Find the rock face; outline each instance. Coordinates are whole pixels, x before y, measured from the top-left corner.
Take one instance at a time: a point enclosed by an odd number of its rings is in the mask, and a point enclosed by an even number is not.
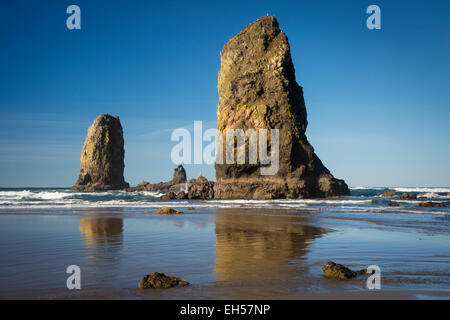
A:
[[[306,137],[307,117],[302,87],[297,84],[287,36],[279,28],[277,20],[271,16],[265,16],[245,28],[228,42],[221,53],[221,67],[218,78],[219,101],[217,114],[218,120],[218,129],[225,138],[227,129],[242,129],[244,132],[249,129],[267,129],[270,138],[270,129],[279,129],[279,171],[273,175],[261,175],[260,168],[266,165],[260,163],[250,164],[248,154],[246,156],[245,164],[229,164],[216,162],[216,181],[214,191],[215,199],[262,199],[285,198],[307,198],[349,195],[349,189],[343,180],[335,179],[317,156]],[[248,150],[248,139],[246,139],[246,150]]]
[[[431,201],[427,202],[423,202],[419,204],[419,207],[446,207],[446,204],[441,202],[434,202]]]
[[[174,209],[167,207],[160,207],[154,212],[145,212],[147,213],[151,213],[165,215],[179,214],[183,213],[182,211],[178,211]]]
[[[128,192],[141,191],[159,191],[168,192],[172,188],[178,189],[185,188],[184,184],[187,182],[185,168],[181,165],[174,169],[173,179],[167,182],[160,182],[155,184],[151,184],[145,180],[137,186],[132,188],[127,189]]]
[[[181,278],[170,276],[166,276],[165,274],[157,272],[153,272],[152,274],[144,276],[140,281],[137,287],[141,289],[158,288],[170,288],[176,286],[185,286],[190,284],[186,281],[182,280]]]
[[[382,194],[383,197],[392,197],[396,195],[396,191],[394,190],[385,190]]]
[[[363,269],[358,271],[353,271],[350,269],[340,264],[336,264],[336,263],[330,261],[322,268],[323,274],[324,277],[337,280],[344,280],[356,277],[357,275],[361,275],[366,273],[366,270]]]
[[[123,176],[124,170],[124,147],[123,130],[118,116],[112,116],[108,114],[101,114],[93,123],[89,128],[87,135],[81,154],[81,165],[79,177],[76,183],[71,190],[85,190],[89,191],[102,190],[116,190],[130,187],[125,181]]]
[[[417,198],[417,194],[411,193],[403,193],[398,197],[401,199],[415,199]]]
[[[185,183],[187,180],[186,173],[184,167],[181,165],[178,166],[178,167],[174,169],[174,171],[173,178],[171,182],[174,184],[178,184]]]
[[[191,182],[188,188],[188,193],[187,195],[188,199],[202,199],[204,200],[209,199],[213,199],[214,197],[214,182],[212,182],[208,181],[205,177],[201,176],[200,176],[195,180],[191,181]]]

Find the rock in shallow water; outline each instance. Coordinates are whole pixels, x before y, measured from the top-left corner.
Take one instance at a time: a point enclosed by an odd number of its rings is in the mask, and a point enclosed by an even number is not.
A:
[[[419,207],[446,207],[446,205],[444,203],[440,202],[435,202],[429,201],[427,202],[423,202],[419,204]]]
[[[302,87],[297,84],[287,36],[279,28],[277,20],[272,16],[265,16],[245,28],[228,42],[221,53],[221,67],[218,79],[219,102],[217,114],[218,129],[225,138],[227,129],[268,129],[270,137],[270,129],[279,129],[279,170],[273,175],[261,175],[261,168],[267,166],[260,163],[250,165],[248,155],[244,164],[224,164],[216,163],[216,182],[214,188],[214,197],[218,199],[258,199],[326,197],[350,194],[348,187],[343,180],[335,179],[317,156],[306,137],[307,117]],[[246,144],[248,149],[248,138]]]
[[[385,190],[382,195],[384,197],[392,197],[396,195],[396,191],[394,190]]]
[[[393,207],[399,207],[400,205],[400,204],[396,202],[392,202],[388,204],[388,206]]]
[[[140,281],[137,287],[141,289],[158,288],[170,288],[176,286],[185,286],[190,284],[186,281],[180,278],[171,276],[166,276],[165,274],[157,272],[153,272],[152,274],[144,276]]]
[[[333,262],[329,261],[322,269],[324,277],[337,280],[344,280],[356,277],[357,275],[366,274],[366,270],[364,269],[358,271],[354,271],[346,267],[341,264],[337,264]]]
[[[167,207],[164,206],[159,208],[156,211],[152,212],[144,212],[147,213],[159,214],[164,215],[179,214],[183,213],[182,211],[178,211],[174,209]]]
[[[130,187],[129,184],[125,182],[123,174],[124,170],[124,147],[123,130],[118,116],[112,116],[108,114],[101,114],[93,123],[89,128],[87,135],[81,154],[81,165],[79,177],[76,183],[71,190],[89,191],[102,190],[116,190]]]

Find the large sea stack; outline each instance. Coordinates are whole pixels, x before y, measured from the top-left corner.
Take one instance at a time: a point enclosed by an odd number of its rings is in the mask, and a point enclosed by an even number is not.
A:
[[[79,177],[76,183],[71,190],[84,190],[88,191],[103,190],[116,190],[130,187],[125,181],[123,176],[124,170],[124,147],[123,130],[118,116],[112,116],[108,114],[101,114],[93,123],[89,128],[87,135],[81,154],[81,165]]]
[[[215,199],[257,199],[329,197],[349,194],[349,189],[344,181],[335,179],[317,156],[306,137],[307,117],[302,87],[297,84],[288,40],[274,16],[265,16],[245,28],[228,42],[221,53],[221,67],[218,78],[219,101],[217,114],[218,120],[218,129],[225,138],[227,129],[270,129],[279,129],[279,170],[275,175],[262,176],[260,170],[262,163],[250,164],[248,154],[245,164],[216,164],[216,181],[214,191]]]

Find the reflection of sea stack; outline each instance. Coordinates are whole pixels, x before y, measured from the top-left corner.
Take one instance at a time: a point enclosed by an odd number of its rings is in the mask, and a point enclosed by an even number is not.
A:
[[[89,128],[87,135],[81,154],[81,165],[79,177],[76,183],[71,190],[115,190],[129,187],[128,183],[126,183],[123,176],[124,170],[124,147],[123,130],[118,116],[114,117],[108,114],[101,114]]]
[[[293,216],[284,216],[253,214],[233,214],[227,209],[218,209],[218,213],[215,217],[216,251],[215,269],[217,280],[224,281],[253,278],[266,279],[289,279],[297,273],[294,265],[290,263],[293,259],[299,259],[307,253],[307,246],[315,238],[326,232],[326,230],[302,224],[299,224],[300,218]]]
[[[122,219],[116,218],[79,218],[79,228],[80,232],[84,235],[88,243],[93,244],[100,243],[117,242],[121,242],[121,238],[116,238],[121,236],[123,231],[123,223]]]
[[[307,124],[307,114],[304,101],[302,87],[296,83],[295,72],[290,53],[290,47],[286,35],[279,28],[277,20],[271,16],[265,16],[248,26],[226,44],[221,54],[221,67],[218,79],[219,102],[217,114],[218,120],[218,129],[225,138],[225,129],[270,129],[279,129],[279,172],[271,176],[262,176],[260,172],[261,164],[249,164],[247,155],[245,164],[216,164],[216,174],[215,197],[225,199],[239,198],[256,199],[325,197],[349,194],[349,189],[343,180],[335,179],[317,156],[305,135]]]

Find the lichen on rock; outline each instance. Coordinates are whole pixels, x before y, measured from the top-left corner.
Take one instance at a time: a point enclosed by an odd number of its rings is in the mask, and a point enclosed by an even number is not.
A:
[[[125,181],[123,176],[124,170],[124,147],[123,130],[118,116],[112,116],[108,114],[101,114],[93,123],[89,128],[87,135],[81,154],[80,162],[81,162],[79,178],[71,190],[84,190],[88,191],[103,190],[116,190],[130,187]]]
[[[178,277],[168,276],[167,277],[164,273],[154,272],[152,274],[144,276],[140,281],[137,287],[141,289],[160,288],[169,288],[177,286],[185,286],[190,284],[186,281]]]
[[[306,137],[307,116],[302,87],[296,82],[295,71],[291,57],[288,40],[274,16],[265,16],[245,28],[228,42],[221,53],[221,67],[218,78],[219,103],[217,112],[218,130],[225,138],[227,129],[240,129],[244,131],[251,129],[279,129],[279,170],[275,175],[265,176],[260,174],[261,163],[250,164],[247,155],[245,164],[226,164],[216,163],[216,181],[214,189],[214,197],[220,199],[258,199],[327,197],[349,194],[349,189],[343,180],[335,179],[317,156]],[[248,138],[245,149],[248,150]]]
[[[353,278],[357,276],[358,275],[362,275],[366,273],[366,270],[364,269],[358,271],[354,271],[348,268],[341,264],[337,264],[331,261],[330,261],[322,268],[323,274],[324,277],[336,280],[344,280]]]

